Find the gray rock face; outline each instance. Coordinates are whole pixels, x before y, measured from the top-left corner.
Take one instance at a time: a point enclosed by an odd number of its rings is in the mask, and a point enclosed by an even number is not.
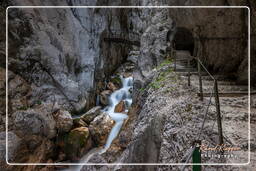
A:
[[[142,21],[146,20],[147,24],[144,29],[144,31],[141,38],[140,57],[138,58],[137,65],[134,72],[134,89],[135,89],[133,97],[137,97],[139,93],[138,90],[146,86],[150,79],[153,68],[160,64],[162,60],[163,61],[167,46],[167,40],[166,38],[169,31],[173,32],[175,28],[175,24],[172,20],[168,15],[168,10],[164,9],[158,10],[153,8],[148,18],[141,17]],[[148,13],[148,10],[142,10],[141,13]],[[135,100],[135,104],[137,99],[132,99]]]
[[[9,47],[9,69],[19,74],[30,82],[34,83],[37,87],[33,90],[33,94],[41,100],[47,102],[52,102],[56,100],[67,109],[79,110],[84,108],[88,109],[95,104],[95,86],[97,82],[108,77],[124,59],[127,53],[129,47],[124,45],[108,43],[103,41],[104,35],[112,29],[119,30],[127,29],[126,25],[126,14],[118,9],[91,9],[87,8],[45,9],[12,9],[8,9],[10,26]],[[104,5],[103,2],[95,2],[65,1],[53,3],[56,5]],[[29,1],[25,0],[19,1],[13,0],[10,4],[19,5],[29,4]],[[32,5],[52,5],[52,1],[37,1]],[[114,3],[121,3],[121,1],[115,1]]]
[[[30,109],[22,111],[22,110],[17,111],[13,114],[14,118],[14,124],[17,131],[23,135],[32,135],[34,134],[39,135],[43,135],[49,138],[52,138],[56,136],[56,123],[52,115],[51,106],[49,105],[45,105],[43,104],[34,109]]]

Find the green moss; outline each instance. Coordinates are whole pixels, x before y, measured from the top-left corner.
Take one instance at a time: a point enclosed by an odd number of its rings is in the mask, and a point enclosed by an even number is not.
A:
[[[30,108],[27,106],[21,106],[23,107],[19,107],[18,110],[26,110]]]
[[[118,76],[114,76],[116,77],[112,77],[110,80],[111,82],[120,87],[122,86],[122,81],[120,77]]]
[[[171,59],[167,59],[165,60],[156,68],[159,69],[165,66],[172,64],[172,60]]]
[[[139,91],[141,92],[145,91],[145,88],[140,88]]]
[[[168,79],[168,75],[172,72],[173,72],[173,69],[172,68],[168,68],[164,71],[160,72],[157,78],[148,85],[154,89],[158,89],[163,86],[164,86],[164,85],[169,78]],[[163,62],[159,67],[164,67],[162,66],[169,65],[171,62],[169,60],[167,60]]]

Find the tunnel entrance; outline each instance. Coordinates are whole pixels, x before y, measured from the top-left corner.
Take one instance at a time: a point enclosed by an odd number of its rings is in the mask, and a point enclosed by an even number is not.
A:
[[[176,30],[176,32],[174,36],[173,41],[174,49],[179,50],[185,50],[189,51],[192,56],[194,52],[194,39],[193,35],[190,30],[189,30],[186,28],[182,27],[178,27]]]

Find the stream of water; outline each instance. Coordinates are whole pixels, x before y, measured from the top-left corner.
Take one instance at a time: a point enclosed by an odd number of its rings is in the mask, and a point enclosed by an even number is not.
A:
[[[133,82],[133,78],[131,77],[129,77],[125,78],[121,77],[122,83],[122,88],[113,92],[109,98],[109,106],[108,106],[102,110],[107,113],[115,122],[115,124],[113,128],[112,128],[102,152],[105,152],[110,146],[113,140],[115,139],[119,132],[122,126],[124,120],[128,117],[126,114],[122,113],[118,113],[114,112],[116,106],[119,102],[123,100],[125,103],[125,107],[126,111],[124,112],[128,112],[128,109],[131,105],[132,101],[131,94]]]
[[[80,163],[87,163],[93,155],[97,153],[100,154],[105,153],[109,147],[110,147],[113,140],[117,137],[125,119],[129,118],[128,117],[127,115],[123,113],[119,113],[115,112],[115,108],[118,103],[122,101],[126,102],[125,103],[125,112],[128,112],[128,108],[130,107],[132,103],[132,99],[131,94],[133,87],[133,79],[134,78],[130,77],[125,78],[121,76],[122,86],[123,87],[115,91],[110,95],[109,100],[109,105],[104,108],[103,111],[104,112],[110,116],[115,122],[115,124],[111,130],[109,135],[108,136],[106,143],[103,149],[101,148],[95,148],[90,151],[84,156],[83,156],[79,162]],[[79,171],[82,169],[83,165],[79,165],[77,166],[73,166],[66,170],[67,171]]]

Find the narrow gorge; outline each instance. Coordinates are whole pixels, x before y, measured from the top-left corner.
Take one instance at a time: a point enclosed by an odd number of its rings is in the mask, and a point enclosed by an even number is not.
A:
[[[94,1],[66,0],[61,1],[39,0],[2,0],[0,4],[0,58],[0,170],[7,171],[113,171],[139,171],[192,170],[192,166],[174,165],[180,163],[192,163],[191,149],[199,142],[210,147],[218,145],[221,136],[224,145],[240,149],[231,153],[237,157],[210,157],[201,151],[201,163],[247,163],[249,150],[251,154],[251,163],[243,166],[218,166],[208,165],[202,166],[202,170],[254,170],[256,158],[256,133],[253,129],[256,125],[256,85],[255,68],[256,42],[255,36],[256,28],[256,3],[250,0],[238,2],[231,0],[206,1],[202,0],[145,0],[141,1],[131,0],[98,0]],[[239,8],[182,8],[186,6],[244,6]],[[115,8],[91,7],[89,6],[116,6]],[[155,7],[160,6],[181,6],[174,8]],[[220,135],[219,119],[223,127]],[[249,35],[251,47],[249,52],[248,41]],[[248,66],[252,77],[248,78]],[[252,19],[249,25],[248,21],[249,14]],[[5,23],[8,29],[6,37]],[[250,36],[247,32],[250,24]],[[6,55],[6,44],[9,48]],[[6,134],[9,138],[6,145]],[[118,6],[133,6],[124,8]],[[142,8],[134,6],[149,6]],[[217,107],[219,103],[220,112]]]

